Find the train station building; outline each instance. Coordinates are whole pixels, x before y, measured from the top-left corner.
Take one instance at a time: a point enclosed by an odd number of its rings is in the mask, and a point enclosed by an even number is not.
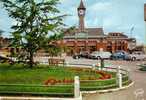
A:
[[[64,36],[63,41],[58,41],[58,45],[63,45],[69,48],[70,48],[70,52],[67,53],[71,55],[75,53],[79,53],[83,51],[93,52],[94,51],[100,51],[100,50],[104,51],[108,51],[113,53],[114,52],[120,50],[129,51],[130,49],[132,50],[136,45],[136,39],[134,38],[130,38],[123,33],[121,32],[111,32],[107,34],[105,34],[103,29],[102,27],[98,28],[87,28],[85,25],[84,19],[86,15],[86,8],[84,4],[83,0],[81,0],[81,1],[77,9],[78,14],[79,22],[78,28],[76,28],[72,30],[68,31],[67,28],[64,32]]]

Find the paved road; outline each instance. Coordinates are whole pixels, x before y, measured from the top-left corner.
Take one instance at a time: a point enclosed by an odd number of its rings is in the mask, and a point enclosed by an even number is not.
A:
[[[130,71],[130,76],[135,83],[132,87],[129,87],[129,88],[125,90],[121,90],[116,92],[107,93],[99,94],[89,94],[83,95],[83,100],[146,100],[146,72],[142,72],[138,70],[139,66],[138,68],[137,64],[143,63],[145,62],[139,61],[134,62],[124,61],[105,61],[106,65],[115,67],[120,66],[125,69],[129,69]],[[99,61],[93,60],[82,59],[78,60],[74,60],[70,58],[67,58],[66,60],[71,63],[77,63],[75,64],[79,63],[94,64],[98,62]]]
[[[135,83],[132,87],[128,88],[128,89],[115,92],[99,94],[89,94],[83,95],[83,100],[146,100],[146,72],[142,72],[138,70],[139,66],[138,68],[137,64],[145,63],[141,61],[132,62],[128,61],[105,61],[106,66],[113,67],[121,66],[121,67],[125,69],[129,69],[130,71],[130,76],[131,78]],[[84,59],[75,60],[70,57],[66,57],[68,58],[65,58],[68,63],[79,64],[97,64],[99,61],[96,60]],[[47,62],[47,59],[45,58],[36,58],[43,61],[41,62]],[[82,67],[81,65],[80,67]]]

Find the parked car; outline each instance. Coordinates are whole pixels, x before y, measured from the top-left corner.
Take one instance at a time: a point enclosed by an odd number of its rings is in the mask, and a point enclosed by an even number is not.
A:
[[[110,59],[111,55],[111,53],[110,52],[100,51],[95,51],[91,53],[89,57],[89,58],[94,59]]]
[[[128,53],[124,51],[118,51],[116,52],[111,55],[111,59],[114,60],[130,60],[130,57]]]
[[[84,51],[80,52],[80,57],[87,58],[89,58],[89,54],[91,54],[87,51]]]
[[[81,55],[76,53],[73,55],[73,59],[77,59],[81,58]]]
[[[139,60],[145,60],[146,58],[146,54],[145,54],[142,52],[133,52],[133,53],[128,56],[130,56],[130,60],[134,61]]]

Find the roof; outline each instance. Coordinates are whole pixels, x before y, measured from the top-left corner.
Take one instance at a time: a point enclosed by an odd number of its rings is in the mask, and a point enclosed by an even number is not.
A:
[[[88,36],[104,36],[103,28],[85,28],[85,31],[83,32],[88,33]],[[64,29],[65,31],[65,36],[74,36],[76,32],[77,33],[80,33],[81,31],[77,28],[73,30],[68,31],[70,30]]]
[[[81,0],[80,4],[78,8],[79,9],[86,9],[82,0]]]
[[[109,34],[108,32],[108,37],[112,37],[121,38],[128,38],[128,36],[123,33],[119,32],[110,32]]]
[[[99,39],[103,38],[102,39],[107,37],[105,36],[77,36],[73,35],[75,36],[65,36],[64,39],[76,39],[74,38],[83,39],[98,39],[101,38]]]
[[[103,35],[104,35],[103,28],[87,28],[85,29],[87,33],[91,36],[99,36],[100,34],[100,36]]]

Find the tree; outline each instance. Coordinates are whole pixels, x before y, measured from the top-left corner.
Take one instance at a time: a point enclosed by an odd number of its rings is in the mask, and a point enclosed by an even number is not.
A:
[[[47,50],[47,54],[48,52],[51,57],[58,56],[61,52],[61,48],[57,46],[53,45],[50,45],[48,49]]]
[[[50,42],[54,41],[62,40],[64,35],[62,34],[54,34],[56,35],[51,35],[48,40],[50,43],[49,46],[44,47],[46,53],[50,53],[49,54],[51,57],[56,56],[57,56],[62,53],[62,47],[61,46],[56,44],[53,44]]]
[[[12,26],[11,28],[14,30],[12,33],[13,38],[12,43],[13,46],[22,48],[23,50],[22,54],[23,53],[25,52],[25,57],[22,57],[28,59],[30,67],[32,68],[34,64],[34,54],[41,48],[48,46],[48,42],[51,42],[52,39],[48,38],[48,34],[49,32],[53,32],[55,34],[62,33],[62,29],[64,25],[63,23],[63,19],[65,15],[59,15],[60,11],[56,7],[59,2],[59,0],[0,0],[3,4],[5,9],[7,10],[10,17],[16,20],[17,24]],[[21,56],[21,53],[20,54]]]

